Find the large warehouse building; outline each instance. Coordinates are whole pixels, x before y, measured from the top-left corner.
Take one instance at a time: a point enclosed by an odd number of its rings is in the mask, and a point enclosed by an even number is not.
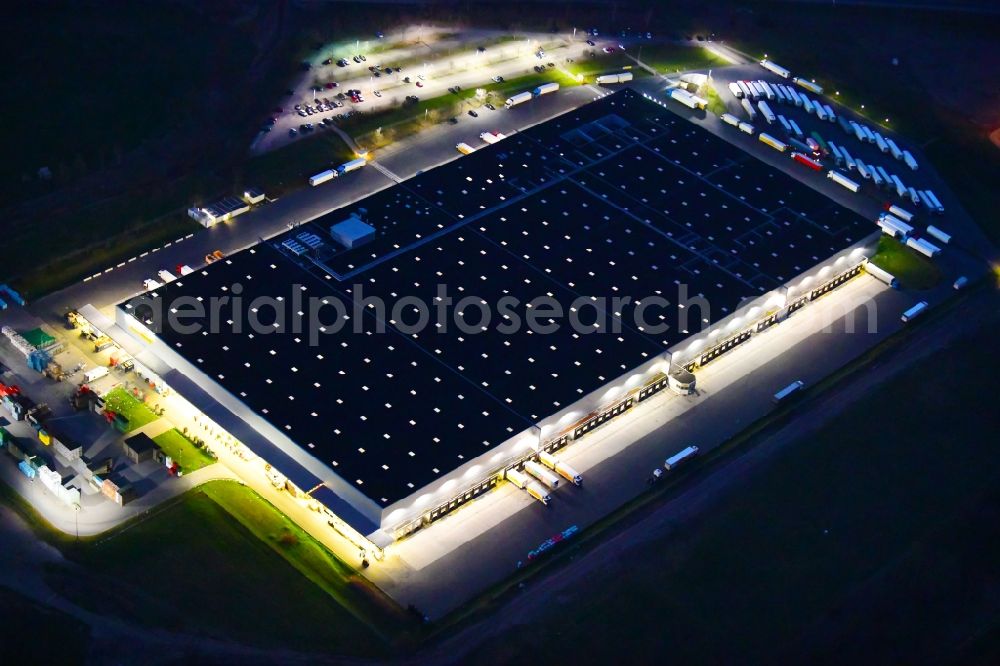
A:
[[[291,487],[323,504],[339,529],[358,541],[383,547],[455,509],[496,485],[506,470],[545,450],[559,449],[611,419],[627,413],[664,388],[689,389],[695,370],[860,272],[874,235],[873,225],[781,172],[631,91],[621,91],[314,220],[117,307],[117,324],[138,354],[164,383],[286,477]],[[164,316],[179,303],[203,303],[230,298],[211,330],[189,331]],[[419,317],[415,302],[439,303],[442,285],[455,302],[469,298],[456,324],[411,328]],[[502,325],[526,320],[539,296],[559,304],[576,325],[543,315],[552,331],[504,330]],[[319,334],[308,325],[316,314],[308,304],[324,309]],[[493,306],[505,298],[518,303],[499,315]],[[489,323],[476,303],[495,310]]]

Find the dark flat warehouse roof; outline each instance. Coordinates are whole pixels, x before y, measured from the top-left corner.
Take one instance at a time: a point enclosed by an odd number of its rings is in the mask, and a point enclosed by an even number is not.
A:
[[[308,313],[292,299],[322,297],[347,313],[343,329],[333,334],[331,325],[312,347],[307,332],[235,333],[227,319],[218,334],[183,335],[169,328],[160,333],[165,342],[381,506],[393,503],[618,377],[735,310],[744,298],[763,294],[868,234],[870,224],[790,177],[630,91],[619,92],[409,180],[157,289],[158,298],[233,296],[232,284],[241,284],[244,309],[257,296],[281,297],[290,311]],[[399,329],[416,319],[410,307],[392,315],[391,306],[405,296],[433,304],[440,284],[455,301],[470,296],[494,306],[504,296],[520,302],[507,313],[524,319],[532,298],[554,297],[567,313],[577,297],[631,297],[634,301],[601,316],[581,307],[579,314],[595,333],[576,332],[565,321],[551,333],[497,331],[498,312],[483,332],[465,333],[449,321],[447,332],[435,327],[414,333]],[[682,324],[678,308],[655,310],[670,329],[657,335],[634,324],[635,302],[658,294],[676,304],[681,282],[711,303],[705,321]],[[333,240],[329,228],[354,214],[377,230],[373,242],[348,250]],[[370,307],[355,313],[351,287],[361,284],[365,296],[381,296],[391,309],[382,315]],[[479,312],[470,308],[464,321],[475,324]]]

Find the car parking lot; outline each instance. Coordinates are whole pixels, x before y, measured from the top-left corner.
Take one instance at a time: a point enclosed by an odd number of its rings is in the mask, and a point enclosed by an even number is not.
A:
[[[418,53],[409,47],[389,48],[370,58],[363,53],[329,54],[315,64],[305,63],[300,80],[278,106],[282,110],[267,120],[253,146],[253,152],[260,153],[275,149],[305,134],[324,129],[362,114],[388,110],[463,91],[504,83],[507,79],[534,73],[552,72],[554,77],[559,77],[559,64],[586,56],[593,49],[583,40],[572,40],[546,33],[529,34],[519,39],[488,47],[473,47],[477,41],[495,39],[503,33],[495,31],[470,31],[464,40],[429,41],[431,53],[421,53],[419,65],[414,63]],[[539,43],[547,44],[543,62],[538,63]],[[596,57],[604,52],[596,50]]]

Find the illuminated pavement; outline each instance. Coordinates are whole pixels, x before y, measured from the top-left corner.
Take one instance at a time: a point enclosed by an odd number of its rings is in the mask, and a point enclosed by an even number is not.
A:
[[[251,151],[258,154],[279,148],[301,138],[289,136],[288,131],[305,123],[316,124],[319,120],[352,110],[368,112],[397,108],[407,95],[415,95],[424,100],[450,94],[448,89],[455,86],[468,89],[491,84],[493,77],[498,75],[508,79],[535,74],[533,66],[552,62],[559,66],[565,65],[566,59],[589,60],[588,51],[596,50],[598,62],[604,54],[601,50],[604,46],[618,44],[615,40],[598,38],[594,47],[587,45],[583,35],[574,41],[566,35],[554,35],[550,33],[519,33],[521,39],[487,47],[486,53],[476,53],[477,41],[505,36],[502,31],[476,31],[462,32],[462,40],[449,39],[440,42],[430,41],[421,48],[403,47],[368,56],[368,62],[356,64],[344,53],[350,64],[345,68],[321,65],[304,75],[294,88],[295,94],[278,103],[284,110],[270,132],[257,136]],[[336,80],[340,87],[315,93],[316,97],[334,99],[337,93],[352,89],[361,90],[365,101],[354,105],[349,99],[342,100],[345,106],[331,111],[302,117],[293,108],[295,104],[312,104],[314,93],[309,89],[318,71],[323,80]],[[366,67],[378,64],[388,67],[414,59],[425,59],[427,64],[410,64],[400,73],[373,77]],[[547,54],[539,60],[534,54],[542,44]],[[553,68],[548,68],[554,81],[562,78]],[[479,108],[479,102],[465,104],[464,109]],[[415,86],[419,74],[425,75],[420,87]],[[373,95],[374,90],[380,90],[382,97]],[[412,83],[403,82],[408,76]]]
[[[809,384],[836,370],[900,327],[899,314],[913,298],[891,290],[864,274],[787,320],[698,371],[699,395],[684,397],[664,393],[558,453],[584,475],[584,487],[559,487],[548,508],[507,484],[391,548],[388,559],[365,574],[402,604],[414,603],[425,614],[438,618],[513,571],[519,561],[527,564],[527,553],[548,538],[573,525],[584,528],[644,491],[651,473],[667,457],[692,443],[709,451],[773,408],[772,394],[797,378]],[[866,301],[874,301],[880,325],[876,333],[868,334],[868,310],[861,306],[855,317],[853,333],[845,332],[844,314]]]

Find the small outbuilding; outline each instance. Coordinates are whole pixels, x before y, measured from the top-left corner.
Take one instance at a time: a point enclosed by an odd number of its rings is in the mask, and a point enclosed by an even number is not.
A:
[[[159,446],[147,434],[140,433],[128,438],[124,442],[124,451],[127,458],[136,464],[144,461],[153,459],[157,452],[159,452]]]

